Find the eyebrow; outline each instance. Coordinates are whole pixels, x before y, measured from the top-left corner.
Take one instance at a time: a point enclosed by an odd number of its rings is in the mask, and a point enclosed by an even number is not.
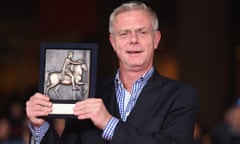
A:
[[[143,27],[135,29],[120,29],[118,32],[130,31],[135,30],[133,31],[145,30],[149,30],[149,28]]]

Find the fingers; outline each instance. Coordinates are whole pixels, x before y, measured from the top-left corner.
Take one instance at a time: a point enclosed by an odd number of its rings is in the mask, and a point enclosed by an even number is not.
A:
[[[103,129],[107,123],[111,118],[112,117],[106,109],[104,104],[102,100],[102,99],[91,98],[83,101],[77,102],[74,108],[74,113],[78,118],[79,119],[91,119],[92,121],[98,128]]]
[[[79,119],[85,119],[93,117],[95,117],[100,110],[101,108],[102,103],[101,99],[86,99],[88,100],[81,101],[77,103],[76,104],[75,108],[74,109],[74,114],[78,116]]]
[[[37,93],[33,95],[30,99],[30,101],[31,101],[37,104],[41,104],[40,105],[48,107],[52,105],[51,104],[49,100],[51,99],[49,97],[44,95],[40,93]]]
[[[38,117],[44,116],[47,116],[52,110],[52,103],[48,100],[50,100],[49,97],[46,96],[40,93],[35,93],[26,103],[26,113],[28,118],[33,125],[36,126],[42,125],[44,123],[44,119]]]

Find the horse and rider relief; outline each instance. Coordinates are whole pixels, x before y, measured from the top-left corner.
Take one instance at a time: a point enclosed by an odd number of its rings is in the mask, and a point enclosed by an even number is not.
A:
[[[73,51],[65,50],[57,50],[51,49],[46,51],[46,57],[45,78],[44,93],[54,100],[75,100],[84,99],[88,97],[89,87],[89,68],[88,64],[90,63],[90,51],[83,51],[71,50]]]

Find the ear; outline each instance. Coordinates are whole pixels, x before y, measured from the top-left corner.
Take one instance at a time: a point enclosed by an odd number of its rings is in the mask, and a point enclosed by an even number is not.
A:
[[[114,51],[115,51],[115,43],[114,38],[112,34],[109,34],[109,40],[111,44]]]
[[[154,44],[154,48],[157,49],[161,39],[161,32],[160,31],[156,31],[155,33]]]

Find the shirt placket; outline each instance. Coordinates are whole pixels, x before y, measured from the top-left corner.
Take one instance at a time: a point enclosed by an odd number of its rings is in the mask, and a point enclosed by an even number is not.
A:
[[[118,97],[119,108],[122,121],[123,120],[125,120],[124,103],[125,98],[124,89],[122,83],[119,82],[118,84],[117,97],[118,95],[117,99]]]
[[[140,92],[142,85],[142,79],[139,79],[139,80],[135,82],[132,88],[132,91],[130,99],[127,105],[126,109],[124,113],[125,121],[127,118],[130,114],[137,100],[137,98]]]

